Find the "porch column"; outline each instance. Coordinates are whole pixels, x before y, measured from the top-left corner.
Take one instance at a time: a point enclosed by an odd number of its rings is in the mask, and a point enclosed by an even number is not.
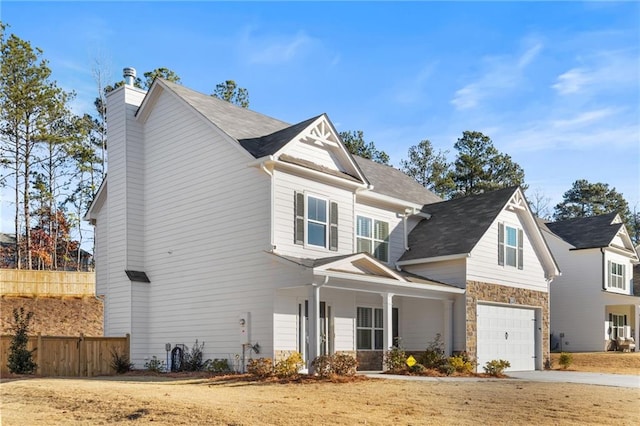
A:
[[[320,307],[320,286],[316,284],[311,284],[309,291],[309,328],[308,332],[309,338],[309,361],[308,370],[312,375],[314,372],[311,364],[318,355],[320,346],[320,321],[319,317]]]
[[[394,294],[390,293],[382,293],[381,295],[383,299],[383,356],[386,355],[387,351],[393,346],[393,303],[392,303]],[[385,365],[383,360],[383,370],[387,370],[386,369]]]
[[[443,324],[444,350],[445,356],[451,356],[453,348],[453,306],[454,300],[446,299],[441,302],[443,302]]]

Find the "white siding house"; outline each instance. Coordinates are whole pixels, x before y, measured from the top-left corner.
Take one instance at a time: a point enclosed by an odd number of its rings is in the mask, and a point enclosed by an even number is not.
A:
[[[525,369],[540,368],[547,354],[548,316],[547,296],[550,282],[559,272],[518,187],[445,202],[396,169],[349,154],[326,114],[291,125],[157,78],[147,94],[127,84],[108,95],[109,174],[86,217],[96,226],[96,264],[98,293],[105,295],[105,334],[111,335],[131,334],[132,361],[140,368],[153,355],[164,360],[166,343],[172,350],[204,341],[206,358],[226,358],[239,369],[250,355],[280,359],[297,350],[308,363],[318,355],[340,352],[356,355],[362,369],[381,369],[383,353],[398,342],[410,351],[423,350],[437,335],[443,336],[446,352],[465,351],[474,357],[489,353],[506,359],[515,354],[511,347],[523,348],[525,362],[513,364]],[[505,351],[495,352],[506,343],[481,338],[482,333],[503,331],[477,330],[478,311],[515,318],[531,316],[537,325]]]
[[[633,349],[640,336],[640,298],[633,294],[633,268],[638,262],[638,255],[620,218],[615,212],[605,215],[547,223],[542,226],[544,235],[563,272],[562,276],[557,278],[551,292],[551,317],[552,349],[572,352]]]

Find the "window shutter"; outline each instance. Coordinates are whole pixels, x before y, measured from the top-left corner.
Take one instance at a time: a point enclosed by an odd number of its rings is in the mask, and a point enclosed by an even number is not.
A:
[[[622,265],[622,283],[621,287],[624,291],[625,290],[627,289],[626,276],[626,266],[624,265]],[[626,326],[626,323],[625,324]]]
[[[499,222],[498,227],[498,264],[503,266],[504,264],[504,224]]]
[[[338,204],[335,202],[330,202],[330,212],[329,241],[329,249],[332,251],[338,251]]]
[[[518,269],[522,270],[523,268],[523,231],[522,229],[518,229],[518,236],[517,234],[518,242]]]
[[[608,264],[608,274],[607,285],[604,287],[612,287],[613,285],[612,272],[612,263],[609,259]]]
[[[304,218],[305,212],[304,197],[304,193],[300,192],[295,192],[294,197],[294,213],[295,217],[294,224],[294,240],[295,244],[304,245]]]

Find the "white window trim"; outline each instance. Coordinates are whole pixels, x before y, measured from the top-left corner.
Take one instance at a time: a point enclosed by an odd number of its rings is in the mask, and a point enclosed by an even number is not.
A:
[[[610,261],[610,266],[608,283],[608,287],[611,289],[625,291],[627,290],[626,285],[625,279],[626,273],[626,264],[620,263],[614,261]],[[617,269],[617,267],[621,267],[621,274],[614,273],[614,269]]]
[[[390,230],[390,226],[389,221],[374,218],[370,216],[359,214],[357,214],[355,220],[356,250],[358,246],[358,239],[365,239],[371,241],[371,251],[369,254],[375,257],[375,247],[376,243],[383,243],[387,245],[387,259],[377,259],[388,264],[390,256],[390,242],[387,238],[387,240],[375,239],[375,222],[382,222],[387,224],[387,230]],[[358,217],[371,220],[371,237],[366,237],[358,235]]]
[[[324,249],[328,250],[329,246],[329,238],[330,216],[329,218],[330,210],[330,201],[328,198],[305,192],[305,202],[304,229],[305,233],[304,237],[305,247],[308,248]],[[309,219],[309,196],[315,199],[324,201],[325,205],[325,214],[326,222],[321,222]],[[324,245],[322,246],[309,243],[308,240],[310,234],[308,224],[313,223],[323,224],[325,228],[324,237]]]
[[[383,308],[371,306],[358,305],[356,308],[356,338],[355,345],[356,351],[379,351],[383,349],[375,349],[376,345],[376,331],[384,331],[384,322],[382,327],[376,327],[376,310],[383,311]],[[370,309],[371,311],[372,327],[362,327],[358,326],[358,321],[357,314],[359,309]],[[371,348],[366,349],[362,349],[358,347],[358,330],[369,330],[371,334]]]

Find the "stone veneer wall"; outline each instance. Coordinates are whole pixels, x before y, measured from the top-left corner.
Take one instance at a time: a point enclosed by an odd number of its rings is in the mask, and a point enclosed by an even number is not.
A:
[[[383,350],[372,350],[370,351],[357,351],[356,357],[358,362],[358,371],[378,371],[382,370],[383,358]]]
[[[477,302],[492,302],[541,308],[542,312],[542,349],[543,365],[550,358],[549,334],[550,330],[549,301],[548,293],[544,292],[487,283],[468,281],[466,288],[466,349],[468,354],[477,359]]]

